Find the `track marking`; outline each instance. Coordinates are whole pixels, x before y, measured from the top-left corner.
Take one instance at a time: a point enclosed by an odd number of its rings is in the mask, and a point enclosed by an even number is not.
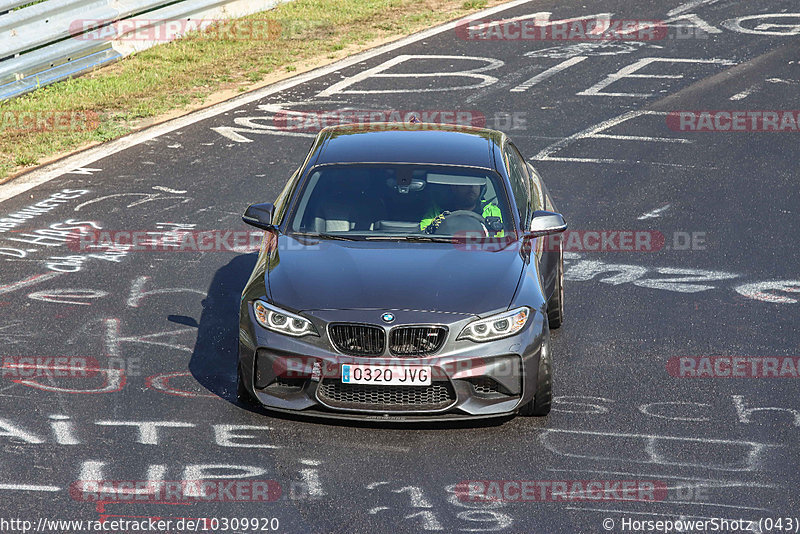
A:
[[[160,193],[119,193],[104,196],[89,200],[80,204],[73,209],[76,212],[87,206],[101,201],[119,197],[132,196],[145,197],[132,202],[126,206],[128,209],[144,203],[160,200],[174,200],[183,199],[182,203],[190,202],[191,198],[183,196],[165,196]],[[175,205],[163,209],[168,209],[178,205],[177,202]]]
[[[742,284],[734,288],[737,293],[745,297],[765,302],[785,304],[794,304],[798,302],[798,299],[778,294],[772,293],[772,291],[779,292],[800,293],[800,280],[784,280],[782,281],[768,281]]]
[[[97,299],[109,296],[109,292],[98,290],[70,288],[53,289],[29,293],[28,298],[35,300],[51,303],[88,306],[92,303],[83,301],[76,299]]]
[[[423,490],[417,486],[406,486],[399,489],[393,490],[391,491],[397,494],[404,493],[408,493],[411,503],[411,508],[433,508],[433,505],[425,498]]]
[[[661,478],[700,482],[720,482],[725,484],[725,487],[734,487],[738,486],[772,488],[778,488],[778,485],[757,483],[750,481],[730,481],[696,477],[691,477],[659,474],[659,475],[644,474],[622,471],[596,470],[590,470],[575,468],[547,468],[548,471],[561,472],[572,472],[604,474],[658,479]]]
[[[317,97],[327,97],[337,94],[379,94],[402,93],[444,92],[462,89],[476,90],[496,83],[498,78],[483,73],[486,71],[495,70],[505,65],[503,61],[494,58],[473,56],[431,55],[404,55],[396,56],[372,68],[361,71],[353,76],[344,79],[330,86],[317,94]],[[359,90],[346,88],[370,78],[447,78],[472,78],[480,81],[471,85],[443,86],[420,88],[366,89]],[[482,62],[486,64],[474,68],[455,71],[433,72],[389,73],[384,72],[395,66],[416,59],[424,60],[431,59],[466,60]]]
[[[684,74],[634,74],[650,65],[656,63],[703,64],[726,66],[736,65],[735,61],[719,58],[700,59],[689,58],[646,57],[638,60],[609,75],[605,78],[588,89],[576,93],[577,96],[598,96],[613,97],[646,98],[654,97],[657,93],[602,92],[606,88],[623,79],[674,79],[681,80],[685,78]]]
[[[72,170],[66,172],[66,174],[92,175],[95,172],[99,172],[103,170],[99,168],[79,167]]]
[[[34,275],[18,282],[16,282],[0,286],[0,295],[12,292],[16,290],[25,288],[59,276],[62,274],[54,272],[55,273],[50,273]]]
[[[293,106],[309,105],[309,102],[301,102],[294,101],[279,103],[257,105],[259,110],[268,114],[234,118],[234,126],[223,126],[209,128],[213,131],[233,141],[244,143],[253,141],[241,134],[264,134],[279,135],[291,137],[302,137],[315,138],[316,134],[292,131],[279,128],[274,124],[276,115],[283,112],[288,116],[303,116],[305,112],[288,109]],[[314,104],[318,105],[331,104],[347,106],[347,102],[340,100],[315,100]],[[273,124],[266,124],[258,121],[264,121],[272,119]],[[348,109],[346,106],[339,110]],[[245,112],[248,110],[240,110]]]
[[[779,445],[748,441],[646,434],[634,434],[575,430],[547,429],[538,436],[540,444],[549,451],[560,456],[598,461],[616,461],[660,465],[674,467],[697,467],[719,471],[754,471],[760,466],[762,453],[769,448],[783,447]],[[681,444],[708,447],[712,446],[744,448],[742,456],[737,459],[738,465],[727,463],[707,463],[679,461],[675,458],[670,458],[658,450],[658,445],[670,444],[673,449]],[[599,455],[585,452],[567,450],[571,444],[568,438],[578,436],[594,436],[608,438],[609,443],[602,448],[605,452]],[[612,443],[625,450],[624,454],[617,456],[609,450]],[[559,444],[551,443],[549,438],[555,435],[566,436],[566,440]],[[637,450],[632,448],[630,441],[639,441],[641,448]],[[638,452],[638,456],[633,455]]]
[[[319,470],[315,468],[305,468],[299,470],[301,478],[307,489],[308,495],[314,498],[319,498],[324,496],[327,494],[324,490],[319,475]]]
[[[150,376],[146,379],[145,384],[146,388],[163,392],[174,396],[192,398],[212,398],[219,399],[219,396],[209,393],[197,393],[178,389],[170,385],[169,381],[173,378],[181,376],[192,376],[190,372],[186,371],[180,371],[178,372],[168,373]]]
[[[21,484],[14,484],[2,483],[0,486],[0,490],[28,491],[51,492],[56,492],[61,491],[61,488],[56,486],[41,485]]]
[[[615,134],[596,134],[591,137],[598,139],[626,140],[630,141],[653,142],[675,143],[684,144],[692,144],[694,141],[682,138],[667,138],[644,136],[634,136]]]
[[[173,294],[187,292],[196,293],[202,296],[207,296],[207,292],[191,288],[180,288],[176,287],[156,289],[148,291],[144,291],[145,286],[151,277],[147,276],[139,276],[132,282],[129,296],[126,302],[127,307],[131,307],[138,308],[142,300],[149,296],[167,294]]]
[[[570,45],[562,46],[557,46],[530,51],[524,54],[525,57],[535,58],[566,59],[578,56],[585,56],[589,57],[600,56],[610,56],[634,53],[638,51],[643,47],[656,47],[656,45],[649,45],[641,41],[623,41],[619,42],[605,41],[599,41],[597,42],[582,42]]]
[[[737,101],[745,99],[760,88],[760,84],[756,84],[748,88],[743,91],[731,96],[729,100],[733,101]]]
[[[548,79],[562,71],[567,69],[587,59],[587,56],[577,56],[566,60],[538,74],[526,81],[510,90],[510,92],[523,92],[537,84]]]
[[[681,164],[623,160],[607,158],[560,157],[553,155],[570,145],[584,139],[608,139],[610,135],[602,133],[618,125],[642,116],[669,116],[668,112],[644,110],[633,110],[590,127],[562,139],[544,149],[530,159],[536,161],[554,161],[569,162],[622,164],[639,163],[680,167],[685,167]],[[691,143],[689,139],[677,138],[667,138],[636,136],[614,135],[612,139],[631,141],[663,142],[678,143]]]
[[[56,443],[60,445],[79,445],[83,443],[75,436],[74,431],[73,424],[70,420],[69,416],[57,414],[48,416],[51,420],[51,428],[52,428]]]
[[[183,194],[187,193],[187,190],[178,190],[172,189],[162,186],[153,186],[152,189],[174,194]]]
[[[197,426],[193,423],[176,421],[96,421],[94,425],[103,426],[117,426],[134,427],[138,429],[136,442],[140,444],[151,445],[159,445],[159,428],[191,428]]]
[[[656,218],[660,217],[662,213],[670,208],[672,204],[667,204],[661,207],[645,213],[636,218],[639,220],[644,220],[652,218]]]
[[[714,4],[720,0],[692,0],[682,4],[675,8],[667,12],[667,16],[671,17],[683,14],[689,11],[691,11],[699,7]]]
[[[742,22],[762,19],[791,18],[797,18],[800,14],[796,13],[785,13],[780,13],[760,14],[745,16],[727,20],[722,22],[721,26],[729,30],[740,33],[745,34],[765,36],[788,36],[792,37],[800,34],[800,26],[793,24],[780,24],[763,22],[754,28],[747,28],[742,26]],[[781,28],[786,31],[769,31],[777,28]]]

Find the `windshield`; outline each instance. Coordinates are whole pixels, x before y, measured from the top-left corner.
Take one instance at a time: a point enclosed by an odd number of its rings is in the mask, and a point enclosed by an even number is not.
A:
[[[289,220],[288,232],[342,239],[410,239],[435,241],[441,238],[466,237],[487,237],[508,235],[514,228],[501,178],[494,171],[451,166],[407,164],[339,164],[319,166],[311,170]]]

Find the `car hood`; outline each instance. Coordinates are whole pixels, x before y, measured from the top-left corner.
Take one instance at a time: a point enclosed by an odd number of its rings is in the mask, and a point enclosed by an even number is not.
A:
[[[265,281],[274,303],[299,311],[333,309],[360,309],[433,311],[479,315],[507,308],[512,300],[525,265],[517,247],[512,246],[500,251],[468,250],[456,244],[358,241],[348,242],[327,240],[302,242],[292,237],[281,235],[271,255]]]

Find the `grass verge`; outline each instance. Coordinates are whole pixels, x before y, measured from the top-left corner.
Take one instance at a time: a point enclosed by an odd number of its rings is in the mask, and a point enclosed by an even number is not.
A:
[[[270,38],[243,39],[218,31],[193,34],[181,39],[154,47],[77,78],[57,83],[0,104],[0,184],[35,166],[59,158],[72,151],[120,137],[132,131],[168,119],[337,60],[365,49],[502,2],[497,0],[294,0],[270,11],[252,15],[241,20],[270,21]],[[41,117],[57,112],[64,121],[59,128],[20,127],[20,114],[26,112]]]

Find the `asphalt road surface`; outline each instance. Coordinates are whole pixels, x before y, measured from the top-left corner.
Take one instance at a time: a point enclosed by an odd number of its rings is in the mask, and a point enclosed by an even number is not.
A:
[[[256,95],[132,142],[76,169],[60,164],[45,182],[41,173],[0,188],[0,351],[4,363],[0,395],[0,532],[23,532],[22,519],[47,532],[79,532],[79,526],[40,526],[39,521],[158,518],[174,521],[168,532],[191,531],[178,519],[207,518],[198,531],[231,532],[601,532],[644,531],[648,521],[713,520],[705,530],[794,531],[800,511],[797,438],[800,431],[797,371],[800,317],[798,147],[797,112],[800,108],[800,12],[796,0],[628,0],[592,2],[534,0],[480,16],[489,20],[538,17],[546,22],[578,17],[667,21],[664,37],[599,41],[573,34],[572,39],[469,39],[452,27]],[[567,242],[566,322],[553,336],[555,402],[551,416],[459,424],[395,425],[321,422],[248,410],[235,402],[237,301],[255,260],[255,252],[72,250],[64,236],[77,228],[117,231],[249,231],[239,217],[249,203],[273,201],[308,150],[319,111],[414,111],[432,121],[443,111],[506,131],[544,178],[573,232]],[[76,490],[76,482],[159,480],[271,481],[283,490],[275,501],[174,499],[141,491],[91,495]],[[633,500],[613,490],[599,497],[579,490],[626,480],[644,493]],[[752,112],[739,123],[767,131],[739,131],[719,113],[703,124],[698,111]],[[523,496],[505,481],[535,481],[551,490]],[[767,356],[778,363],[777,373],[759,368],[760,377],[721,375],[751,373]],[[470,498],[456,491],[467,481],[485,481]],[[620,241],[623,230],[642,241],[638,251]],[[688,360],[706,373],[692,379]],[[760,123],[755,112],[776,112]]]

